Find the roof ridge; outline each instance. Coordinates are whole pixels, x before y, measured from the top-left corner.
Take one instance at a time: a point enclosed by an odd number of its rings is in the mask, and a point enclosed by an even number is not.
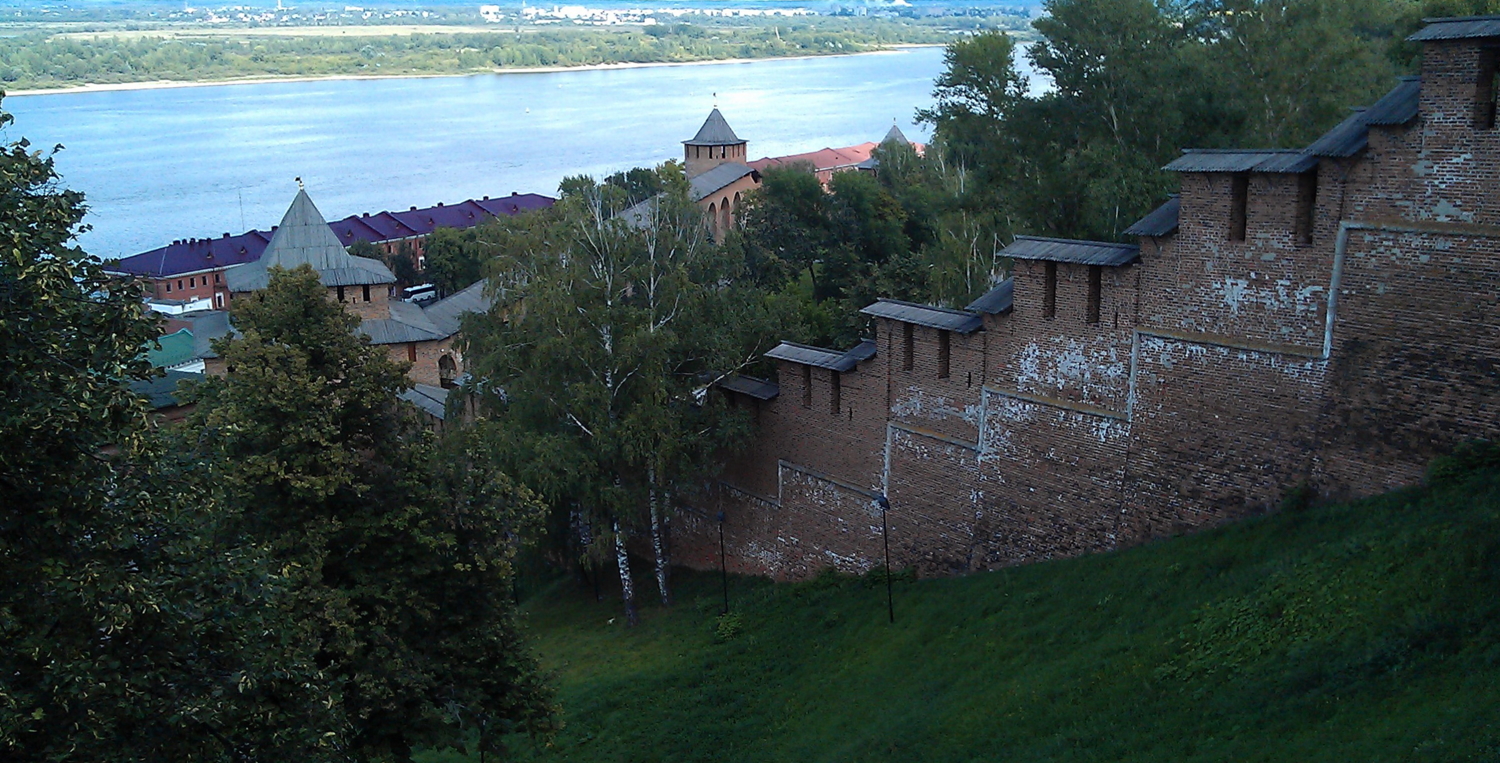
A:
[[[1103,246],[1126,248],[1139,248],[1139,244],[1131,244],[1115,242],[1110,242],[1052,237],[1028,235],[1017,235],[1012,238],[1019,240],[1031,240]]]
[[[956,315],[967,316],[973,315],[974,313],[964,309],[950,308],[933,305],[883,297],[877,297],[877,303],[882,302],[898,304],[907,306],[933,310]],[[864,341],[873,341],[871,340],[861,340]]]

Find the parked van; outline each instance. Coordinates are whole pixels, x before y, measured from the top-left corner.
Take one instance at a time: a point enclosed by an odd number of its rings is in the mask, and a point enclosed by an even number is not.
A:
[[[433,284],[428,283],[408,287],[402,290],[402,299],[403,301],[419,305],[434,301],[438,298],[437,290]]]

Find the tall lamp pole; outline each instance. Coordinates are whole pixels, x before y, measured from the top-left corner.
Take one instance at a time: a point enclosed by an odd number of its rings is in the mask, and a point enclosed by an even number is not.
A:
[[[892,583],[892,572],[890,563],[887,515],[890,505],[889,501],[885,494],[881,493],[876,495],[876,502],[881,511],[882,519],[882,535],[884,550],[884,561],[888,606],[889,623],[894,623],[894,613]]]
[[[725,513],[721,510],[717,515],[720,551],[721,571],[721,584],[723,599],[723,614],[728,614],[729,610],[729,603],[727,581],[726,555],[725,551],[724,530]]]

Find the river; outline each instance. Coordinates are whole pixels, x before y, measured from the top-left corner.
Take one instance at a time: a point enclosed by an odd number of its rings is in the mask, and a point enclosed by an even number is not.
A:
[[[86,193],[91,229],[79,239],[87,251],[105,258],[126,256],[183,238],[215,236],[275,225],[294,194],[298,176],[328,218],[526,191],[554,195],[561,177],[580,174],[598,175],[681,157],[680,141],[691,137],[716,102],[754,159],[878,140],[894,122],[913,140],[927,139],[931,129],[914,123],[915,109],[930,105],[933,81],[943,69],[943,49],[923,48],[865,55],[680,66],[528,73],[518,72],[457,77],[311,81],[14,96],[3,102],[17,120],[6,132],[11,140],[25,135],[37,148],[63,144],[56,163],[66,186]]]

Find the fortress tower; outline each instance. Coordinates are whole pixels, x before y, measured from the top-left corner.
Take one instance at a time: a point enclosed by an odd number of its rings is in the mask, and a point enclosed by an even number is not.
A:
[[[686,174],[691,179],[725,163],[747,163],[747,142],[737,137],[718,109],[714,108],[695,136],[690,140],[684,141]]]

